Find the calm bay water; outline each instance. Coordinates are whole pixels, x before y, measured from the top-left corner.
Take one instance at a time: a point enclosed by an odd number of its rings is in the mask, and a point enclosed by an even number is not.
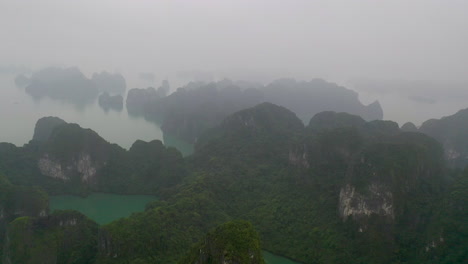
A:
[[[137,139],[148,141],[156,139],[163,140],[163,134],[159,127],[155,124],[148,122],[142,118],[129,116],[125,108],[119,112],[113,110],[105,111],[99,107],[96,100],[89,105],[81,106],[77,106],[71,103],[44,98],[40,100],[35,100],[24,91],[24,89],[16,87],[13,75],[0,75],[0,122],[1,126],[0,137],[0,142],[8,142],[20,146],[28,142],[32,139],[35,124],[38,119],[47,116],[56,116],[70,123],[76,123],[85,128],[89,128],[95,131],[106,140],[112,143],[116,143],[121,146],[128,149]]]

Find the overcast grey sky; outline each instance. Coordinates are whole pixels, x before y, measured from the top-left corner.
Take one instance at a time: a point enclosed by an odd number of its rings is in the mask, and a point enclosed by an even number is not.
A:
[[[182,70],[202,70],[220,72],[243,70],[304,78],[322,77],[335,82],[357,77],[402,79],[445,79],[466,80],[468,75],[468,1],[464,0],[284,0],[185,0],[23,0],[0,0],[0,64],[23,64],[37,68],[46,65],[56,64],[69,66],[76,65],[88,72],[105,69],[136,72],[147,71],[165,74]]]

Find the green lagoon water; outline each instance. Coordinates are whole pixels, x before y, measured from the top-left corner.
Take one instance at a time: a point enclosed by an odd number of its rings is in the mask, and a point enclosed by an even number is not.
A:
[[[127,217],[136,212],[140,212],[144,211],[146,204],[157,199],[157,197],[148,195],[122,195],[102,193],[94,193],[85,198],[77,196],[66,195],[54,196],[50,196],[50,210],[75,210],[80,212],[87,216],[101,225],[109,223],[120,218]],[[282,257],[277,256],[266,251],[263,251],[264,258],[267,264],[300,264]]]
[[[85,198],[81,197],[68,195],[52,196],[50,198],[50,209],[53,210],[59,209],[60,210],[75,210],[80,212],[87,216],[101,225],[109,223],[117,219],[130,216],[133,212],[140,212],[144,211],[146,204],[157,199],[155,196],[145,195],[122,195],[98,193],[94,193]]]

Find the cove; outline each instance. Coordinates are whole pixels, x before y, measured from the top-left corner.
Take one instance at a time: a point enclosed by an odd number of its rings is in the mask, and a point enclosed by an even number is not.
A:
[[[296,262],[286,258],[275,255],[267,251],[262,251],[263,256],[266,264],[301,264],[298,262]]]
[[[123,195],[104,193],[94,193],[84,198],[78,196],[66,195],[50,196],[49,206],[51,210],[75,210],[80,212],[101,225],[107,224],[117,219],[130,216],[132,213],[144,211],[146,204],[149,202],[157,200],[157,197],[149,195]],[[262,251],[266,264],[300,264],[295,262],[286,258],[278,256],[266,251]]]
[[[101,225],[109,223],[120,218],[127,217],[136,212],[143,212],[147,203],[153,201],[157,200],[157,197],[149,195],[124,195],[101,193],[94,193],[84,198],[83,197],[67,195],[50,196],[50,210],[75,210],[80,212]]]

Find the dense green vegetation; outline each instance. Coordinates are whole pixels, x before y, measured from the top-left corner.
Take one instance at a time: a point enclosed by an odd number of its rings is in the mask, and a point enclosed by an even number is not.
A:
[[[198,142],[195,154],[189,160],[191,168],[196,174],[165,200],[167,204],[150,206],[146,212],[127,220],[136,222],[130,225],[121,222],[119,227],[131,226],[117,242],[120,248],[133,248],[133,244],[122,239],[132,234],[141,233],[151,225],[141,219],[146,217],[167,223],[164,234],[171,230],[172,237],[183,236],[178,225],[181,217],[191,211],[196,215],[202,215],[213,226],[210,215],[223,213],[229,218],[239,218],[251,221],[260,233],[265,249],[307,263],[418,263],[429,258],[425,250],[426,245],[443,231],[443,225],[435,221],[435,214],[440,208],[437,202],[445,196],[448,178],[446,174],[439,144],[429,137],[415,133],[401,133],[394,122],[362,122],[351,116],[349,121],[341,115],[329,117],[330,125],[312,120],[314,127],[303,128],[301,122],[290,111],[267,103],[236,113]],[[357,213],[348,217],[340,216],[340,193],[347,184],[353,185],[373,214]],[[192,221],[187,221],[191,240],[203,233],[209,226],[194,226]],[[172,208],[179,208],[185,203],[184,210],[175,210],[173,219],[164,221],[157,213]],[[390,192],[391,209],[388,214],[382,211],[385,204],[381,195]],[[162,250],[155,247],[145,247],[151,254],[156,255]],[[167,239],[165,244],[170,241],[173,250],[182,243]],[[379,194],[374,193],[373,185],[382,186]],[[211,197],[202,203],[197,202],[202,196]],[[171,256],[178,254],[175,250],[170,252]],[[143,226],[141,231],[134,227]],[[121,233],[115,229],[110,232]]]
[[[38,121],[35,131],[41,136],[35,134],[34,139],[28,144],[23,147],[17,147],[13,145],[4,143],[0,144],[0,171],[7,175],[12,183],[23,185],[40,185],[52,194],[74,194],[85,195],[93,191],[127,194],[155,194],[180,182],[187,173],[182,155],[175,148],[167,148],[158,140],[148,142],[136,141],[128,151],[114,144],[110,144],[93,131],[89,129],[83,129],[79,125],[57,122],[57,118],[47,117]]]
[[[302,82],[291,79],[279,79],[265,86],[254,83],[225,80],[209,83],[190,83],[167,96],[160,96],[154,88],[130,90],[127,100],[127,106],[129,113],[143,115],[146,119],[160,124],[164,133],[183,140],[189,143],[195,143],[205,131],[220,124],[223,119],[237,111],[265,102],[269,102],[291,109],[306,124],[314,114],[327,110],[331,111],[346,112],[361,116],[367,120],[383,119],[383,112],[378,102],[365,106],[359,101],[357,93],[332,83],[319,79],[315,79],[309,82]]]
[[[230,221],[219,226],[207,234],[205,238],[193,246],[189,253],[179,261],[180,264],[199,263],[197,264],[231,263],[260,264],[264,263],[261,251],[259,236],[250,223],[245,221]]]
[[[113,192],[157,192],[161,200],[150,203],[144,211],[102,226],[98,234],[97,243],[96,263],[192,263],[200,251],[211,252],[202,256],[218,256],[224,247],[228,256],[243,256],[245,248],[259,249],[258,242],[244,245],[242,238],[255,237],[253,229],[258,231],[263,249],[305,263],[465,263],[467,259],[468,231],[465,224],[468,220],[466,207],[468,194],[468,171],[447,169],[443,149],[437,141],[421,133],[401,132],[396,123],[388,121],[367,122],[359,117],[341,113],[326,112],[315,116],[306,127],[294,113],[282,107],[269,103],[263,103],[252,108],[240,111],[226,118],[217,126],[199,138],[193,155],[185,159],[175,150],[167,149],[158,141],[147,143],[137,141],[129,151],[120,150],[117,146],[108,144],[92,132],[71,124],[57,127],[44,145],[33,141],[23,149],[5,145],[0,149],[7,161],[0,160],[0,168],[4,173],[11,172],[9,178],[24,177],[13,164],[16,159],[33,168],[43,151],[66,162],[74,158],[75,153],[88,152],[92,162],[106,160],[97,186]],[[20,218],[8,231],[15,235],[15,225],[29,226],[30,218]],[[253,230],[247,222],[224,223],[237,219],[252,222]],[[52,185],[37,181],[49,189]],[[21,237],[31,237],[18,231]]]
[[[467,127],[468,119],[468,109],[464,109],[459,111],[453,115],[441,118],[442,119],[430,119],[423,123],[419,129],[419,131],[428,135],[436,139],[443,144],[447,161],[449,166],[459,168],[463,168],[468,165],[467,154],[468,156],[468,125]]]
[[[97,252],[98,240],[97,242],[98,225],[81,214],[73,211],[56,211],[49,216],[40,218],[24,217],[19,217],[9,224],[6,240],[5,252],[3,257],[4,263],[68,263],[81,264],[94,263]]]
[[[15,218],[25,216],[35,216],[46,215],[48,208],[48,194],[39,188],[35,187],[17,186],[10,183],[7,178],[0,174],[0,260],[3,253],[4,246],[3,248],[8,223],[14,220]]]

